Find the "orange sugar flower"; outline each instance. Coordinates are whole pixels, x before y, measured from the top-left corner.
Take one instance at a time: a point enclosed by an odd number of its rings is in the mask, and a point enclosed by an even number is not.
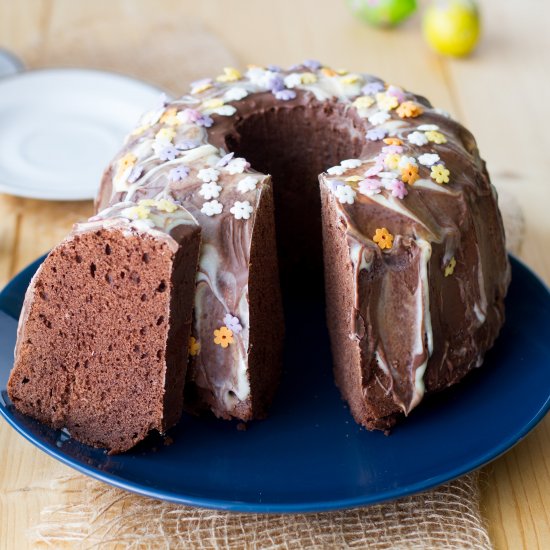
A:
[[[412,101],[404,101],[396,110],[398,116],[402,118],[413,118],[417,117],[423,113],[423,110],[420,105]]]
[[[200,350],[200,343],[195,337],[191,336],[189,339],[188,346],[188,354],[191,356],[195,356],[199,354]]]
[[[223,326],[218,329],[214,330],[214,343],[221,346],[222,348],[226,348],[234,342],[233,331],[226,327],[227,326]]]
[[[401,173],[402,181],[409,184],[409,185],[413,185],[419,177],[418,170],[418,166],[413,164],[409,163],[402,168]]]
[[[400,146],[404,143],[398,138],[392,137],[388,137],[383,140],[385,144],[389,145],[393,145]]]
[[[380,249],[391,249],[393,245],[394,236],[384,227],[382,228],[377,228],[374,236],[373,237],[373,241],[379,245]]]

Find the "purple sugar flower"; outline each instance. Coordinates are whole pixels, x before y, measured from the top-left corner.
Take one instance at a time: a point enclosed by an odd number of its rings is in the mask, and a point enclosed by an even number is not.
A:
[[[187,108],[182,111],[179,115],[184,123],[194,123],[201,118],[202,114],[198,110],[190,108]]]
[[[269,71],[278,73],[282,71],[281,67],[277,65],[275,65],[271,64],[267,66],[267,68]]]
[[[235,153],[231,152],[222,157],[216,164],[216,167],[225,167],[234,156],[234,154]]]
[[[305,60],[302,64],[304,66],[308,69],[313,72],[318,70],[320,69],[322,65],[319,61],[311,59],[307,59],[309,60]]]
[[[190,171],[188,167],[186,166],[179,166],[177,167],[172,169],[169,173],[169,178],[171,182],[175,182],[180,181],[187,177],[189,175]]]
[[[276,98],[276,99],[286,101],[296,98],[296,93],[294,90],[282,89],[284,90],[276,91],[274,94]]]
[[[267,86],[273,93],[283,90],[285,87],[283,78],[279,75],[274,75],[270,77],[268,81]]]
[[[213,122],[213,119],[208,115],[201,115],[199,119],[196,120],[196,125],[199,126],[208,128],[212,126]]]
[[[400,103],[404,101],[405,97],[404,91],[400,88],[396,86],[392,85],[388,86],[387,94],[396,97]]]
[[[365,195],[370,196],[380,193],[381,182],[377,179],[373,178],[367,178],[359,182],[358,188],[359,192]]]
[[[332,191],[335,192],[337,188],[343,185],[346,185],[340,180],[331,180],[328,182]]]
[[[384,129],[380,127],[376,127],[371,129],[366,133],[366,138],[369,140],[374,141],[378,141],[386,137],[387,133],[388,132]]]
[[[187,139],[186,140],[182,140],[177,142],[175,146],[178,150],[185,151],[192,149],[197,148],[199,144],[196,141]]]
[[[389,145],[382,147],[381,151],[386,154],[399,154],[403,152],[403,147],[398,145]]]
[[[384,86],[382,82],[378,81],[368,82],[365,86],[364,85],[361,91],[363,95],[373,95],[384,90]]]
[[[160,160],[165,161],[170,161],[174,160],[179,153],[178,149],[171,145],[168,145],[160,150],[158,154]]]
[[[409,193],[403,181],[396,179],[392,179],[388,186],[391,190],[392,196],[402,199]]]
[[[131,171],[127,179],[128,183],[133,183],[137,181],[141,176],[143,172],[143,167],[141,166],[134,166]]]
[[[225,325],[228,328],[235,334],[236,334],[240,333],[243,329],[243,328],[238,318],[239,317],[234,316],[229,313],[227,313],[224,317],[223,321]]]

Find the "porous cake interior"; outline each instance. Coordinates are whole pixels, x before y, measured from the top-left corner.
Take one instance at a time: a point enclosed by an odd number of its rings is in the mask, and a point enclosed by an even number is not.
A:
[[[65,427],[79,440],[117,452],[131,447],[153,428],[161,430],[175,423],[181,415],[184,369],[181,363],[181,349],[187,349],[182,324],[190,322],[189,316],[178,314],[183,298],[178,289],[192,289],[194,271],[181,269],[187,262],[196,262],[197,245],[184,247],[175,255],[165,244],[145,235],[124,236],[120,231],[99,230],[79,235],[55,249],[45,262],[36,280],[35,296],[25,328],[25,339],[19,343],[19,368],[14,370],[10,384],[10,395],[21,410],[57,428]]]
[[[254,169],[273,175],[277,244],[283,297],[299,295],[316,298],[323,296],[323,273],[321,207],[318,176],[322,172],[346,158],[358,158],[365,140],[350,113],[344,114],[342,105],[328,102],[316,103],[291,107],[275,106],[265,111],[244,117],[237,122],[231,134],[226,137],[226,147],[237,155],[246,158]]]

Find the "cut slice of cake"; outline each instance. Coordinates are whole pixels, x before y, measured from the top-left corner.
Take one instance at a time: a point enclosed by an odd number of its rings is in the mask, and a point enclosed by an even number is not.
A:
[[[28,290],[21,318],[14,367],[8,385],[9,396],[17,409],[55,428],[66,428],[75,439],[94,446],[108,448],[111,454],[126,451],[145,438],[152,429],[162,432],[174,425],[181,416],[194,291],[200,245],[200,228],[188,211],[171,201],[165,199],[115,205],[84,224],[76,225],[71,235],[51,252],[34,277]]]

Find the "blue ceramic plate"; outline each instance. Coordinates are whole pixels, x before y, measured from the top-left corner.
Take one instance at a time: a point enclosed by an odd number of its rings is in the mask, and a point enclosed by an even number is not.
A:
[[[297,303],[288,334],[284,379],[269,419],[251,424],[246,431],[238,431],[236,423],[185,417],[171,433],[174,443],[166,447],[160,439],[150,439],[131,452],[120,456],[108,456],[100,450],[92,449],[15,412],[4,391],[12,364],[12,351],[16,337],[16,321],[27,286],[41,259],[18,275],[0,294],[0,412],[17,431],[45,452],[77,470],[108,483],[141,494],[186,504],[246,512],[312,512],[371,504],[428,489],[474,469],[501,455],[527,434],[542,419],[550,404],[550,292],[525,266],[513,258],[513,276],[507,304],[507,322],[496,345],[487,356],[484,366],[456,387],[427,400],[387,437],[357,427],[333,383],[328,340],[322,303]]]

